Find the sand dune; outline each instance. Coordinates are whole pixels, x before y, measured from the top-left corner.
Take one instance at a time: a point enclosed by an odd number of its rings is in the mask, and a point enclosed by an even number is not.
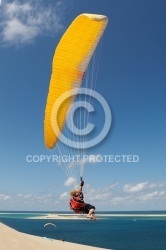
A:
[[[0,250],[95,250],[99,249],[103,250],[103,248],[98,248],[79,244],[71,243],[63,241],[57,240],[53,240],[46,238],[31,235],[19,232],[1,223],[0,224]]]

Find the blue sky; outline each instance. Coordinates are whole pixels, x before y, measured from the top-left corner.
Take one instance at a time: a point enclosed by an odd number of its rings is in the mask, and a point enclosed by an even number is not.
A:
[[[68,210],[68,194],[71,187],[65,185],[67,178],[61,167],[54,163],[42,162],[26,162],[27,155],[49,155],[53,153],[45,148],[43,136],[43,126],[44,112],[51,70],[51,62],[56,45],[66,29],[77,15],[84,13],[94,13],[106,15],[110,19],[101,44],[99,68],[97,73],[96,89],[109,103],[112,113],[112,125],[109,133],[104,141],[94,148],[86,150],[86,154],[99,155],[139,155],[138,163],[118,162],[86,163],[84,174],[85,184],[85,201],[92,203],[100,210],[154,210],[165,209],[166,203],[166,162],[165,158],[166,140],[165,128],[166,124],[166,76],[165,72],[166,64],[166,34],[165,30],[166,16],[166,4],[164,0],[125,0],[88,0],[51,1],[46,0],[16,1],[1,0],[0,9],[0,114],[0,143],[1,147],[0,168],[0,210]],[[102,121],[100,111],[95,120]]]

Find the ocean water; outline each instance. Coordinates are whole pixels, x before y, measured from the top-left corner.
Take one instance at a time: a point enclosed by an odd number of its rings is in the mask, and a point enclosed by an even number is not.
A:
[[[96,215],[98,221],[82,220],[77,220],[33,219],[33,216],[48,214],[39,212],[31,213],[23,213],[17,212],[4,213],[0,212],[0,222],[1,222],[19,231],[30,234],[59,240],[63,239],[66,241],[109,249],[120,250],[166,250],[166,212],[112,212],[102,213],[102,216]],[[54,223],[57,227],[44,227],[44,224],[49,222]],[[118,216],[111,216],[108,214],[113,214]],[[27,218],[31,216],[31,220]]]

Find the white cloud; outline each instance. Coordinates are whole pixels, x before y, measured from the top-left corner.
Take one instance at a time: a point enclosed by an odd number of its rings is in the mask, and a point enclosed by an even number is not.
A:
[[[12,18],[15,14],[17,16],[21,11],[24,15],[24,12],[26,15],[27,11],[30,11],[31,9],[31,7],[29,3],[22,3],[22,4],[18,1],[14,1],[11,3],[6,4],[6,14],[10,17]]]
[[[62,29],[62,14],[61,10],[62,8],[61,1],[59,1],[53,6],[46,6],[43,0],[31,0],[27,2],[18,0],[14,0],[16,1],[5,3],[1,9],[1,16],[0,20],[1,22],[0,29],[0,33],[1,43],[6,44],[23,44],[33,42],[37,36],[42,35],[48,35],[52,33],[56,34],[58,32]]]
[[[34,196],[31,194],[25,194],[27,195],[23,195],[22,198],[24,199],[28,199]]]
[[[155,191],[153,192],[144,194],[139,197],[139,199],[145,201],[152,200],[157,198],[157,199],[162,197],[166,197],[165,192],[163,191],[158,192],[160,191]]]
[[[61,194],[60,199],[67,199],[69,196],[70,195],[66,192],[65,192]]]
[[[10,199],[10,196],[6,194],[0,194],[0,201],[3,202],[1,201],[6,201]]]
[[[75,178],[71,177],[67,178],[69,179],[63,184],[68,187],[74,186],[74,188],[77,184],[77,180]]]
[[[110,186],[96,189],[91,187],[90,185],[86,185],[84,189],[84,193],[85,199],[88,201],[86,202],[91,202],[91,201],[95,202],[96,201],[110,203],[111,198],[112,198],[115,191],[119,184],[120,183],[115,183],[111,185]]]
[[[115,197],[113,197],[110,201],[112,205],[116,205],[121,204],[121,205],[126,203],[126,201],[129,202],[130,198],[131,197],[117,196]]]
[[[141,182],[143,183],[139,183],[135,185],[130,184],[126,184],[123,189],[124,192],[129,192],[130,193],[135,192],[139,192],[143,190],[147,187],[148,183],[149,182]]]
[[[14,210],[29,210],[38,209],[48,210],[48,208],[53,209],[55,205],[55,200],[56,202],[57,198],[55,195],[49,194],[41,194],[43,195],[38,194],[34,194],[26,193],[28,194],[17,193],[19,194],[11,193],[5,193],[1,194],[0,192],[0,199],[1,209]]]

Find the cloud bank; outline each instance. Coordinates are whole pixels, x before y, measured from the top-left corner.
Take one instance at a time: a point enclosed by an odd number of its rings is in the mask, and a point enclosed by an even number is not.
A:
[[[19,45],[23,44],[32,43],[38,36],[54,34],[58,33],[63,27],[62,22],[62,5],[63,1],[57,1],[53,6],[45,4],[43,0],[34,0],[26,1],[16,0],[11,2],[7,2],[1,5],[0,12],[0,35],[1,43],[7,45],[5,44],[11,45],[15,44]]]
[[[94,188],[87,184],[84,187],[84,192],[85,202],[93,204],[96,206],[97,210],[109,210],[107,211],[116,210],[122,210],[120,211],[129,210],[156,210],[165,209],[166,203],[166,182],[153,182],[147,181],[133,184],[129,183],[122,186],[121,184],[117,182],[107,187],[99,188]],[[56,210],[58,211],[63,210],[67,211],[69,209],[68,205],[69,201],[69,192],[65,192],[57,194],[29,194],[31,193],[23,194],[17,194],[0,192],[0,198],[1,210],[52,210]]]

